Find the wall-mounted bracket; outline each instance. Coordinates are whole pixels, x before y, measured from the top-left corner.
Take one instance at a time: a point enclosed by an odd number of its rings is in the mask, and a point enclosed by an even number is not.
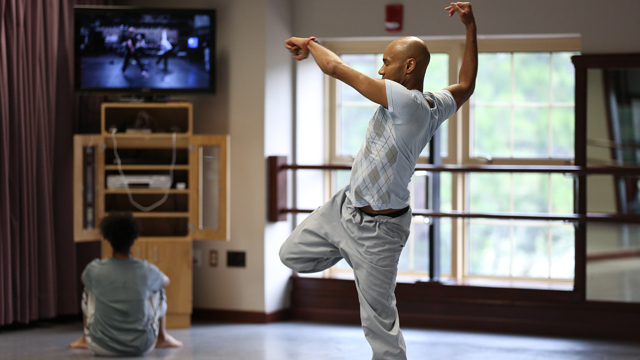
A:
[[[287,207],[287,171],[282,167],[287,164],[287,156],[268,156],[268,185],[269,189],[268,200],[268,222],[286,221],[287,217],[287,213],[284,211]]]

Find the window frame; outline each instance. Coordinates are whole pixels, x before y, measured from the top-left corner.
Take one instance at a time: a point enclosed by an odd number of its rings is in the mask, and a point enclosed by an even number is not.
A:
[[[506,53],[523,52],[570,52],[574,51],[579,52],[581,47],[580,38],[572,36],[564,37],[559,37],[539,38],[528,38],[518,39],[514,38],[500,39],[478,39],[478,51],[494,53],[502,52]],[[472,153],[472,126],[470,118],[470,103],[474,100],[470,99],[464,106],[467,107],[463,115],[463,121],[467,126],[462,128],[462,164],[465,165],[541,165],[554,166],[574,165],[573,159],[568,159],[556,158],[552,159],[546,158],[508,158],[500,157],[492,158],[491,161],[483,157],[473,157],[469,155]]]

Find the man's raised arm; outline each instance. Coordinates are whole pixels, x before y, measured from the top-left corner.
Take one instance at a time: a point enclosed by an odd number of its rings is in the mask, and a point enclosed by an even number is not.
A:
[[[459,14],[462,22],[466,27],[466,41],[463,59],[459,74],[459,84],[451,85],[445,88],[451,92],[457,104],[458,109],[467,101],[474,92],[478,65],[477,33],[475,20],[473,14],[471,4],[467,2],[457,2],[444,9],[449,11],[450,17],[457,13]]]
[[[372,78],[350,67],[337,55],[311,39],[292,37],[285,41],[286,48],[293,54],[293,57],[300,61],[306,59],[311,52],[317,64],[324,73],[341,81],[352,87],[368,99],[387,108],[388,106],[384,80]]]

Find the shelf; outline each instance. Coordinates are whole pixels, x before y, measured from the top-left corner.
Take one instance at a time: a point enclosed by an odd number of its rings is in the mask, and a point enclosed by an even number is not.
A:
[[[122,139],[167,139],[171,140],[173,136],[173,133],[125,133],[119,132],[115,135],[118,142]],[[176,133],[176,139],[185,138],[189,138],[190,135],[185,133]],[[113,136],[109,133],[106,133],[106,139],[110,140]]]
[[[132,215],[137,218],[177,218],[181,217],[186,218],[190,217],[188,212],[133,212]]]
[[[131,194],[164,194],[166,191],[166,189],[130,189]],[[127,191],[124,189],[105,189],[104,192],[106,194],[127,194]],[[190,194],[190,189],[170,189],[168,194]]]
[[[178,136],[187,136],[192,135],[192,104],[184,102],[171,102],[167,103],[103,103],[101,109],[101,124],[102,134],[106,136],[111,136],[109,129],[114,127],[120,130],[116,135],[120,137],[148,135],[153,136],[170,136],[172,134],[164,131],[171,131],[177,128]],[[124,129],[130,126],[137,119],[141,112],[144,112],[150,120],[148,126],[158,132],[147,134],[125,133]]]
[[[171,171],[171,165],[122,165],[121,167],[123,171],[133,171],[131,170],[138,171],[150,170]],[[176,170],[189,170],[189,165],[175,165],[173,169]],[[105,165],[105,171],[114,170],[118,170],[118,165]]]
[[[151,241],[192,241],[191,237],[179,236],[171,237],[173,236],[165,236],[161,237],[157,236],[141,236],[135,241],[144,241],[142,242]]]
[[[141,149],[146,148],[152,149],[157,148],[173,148],[172,134],[162,133],[155,133],[150,134],[116,134],[117,148],[137,148]],[[176,148],[181,149],[187,148],[189,144],[190,135],[184,134],[176,134]],[[111,135],[108,135],[103,138],[106,146],[110,151],[113,146],[113,140]]]

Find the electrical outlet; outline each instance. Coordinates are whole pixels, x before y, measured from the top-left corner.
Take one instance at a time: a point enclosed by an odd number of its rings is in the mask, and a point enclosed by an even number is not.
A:
[[[246,253],[244,252],[232,251],[228,251],[227,254],[227,266],[230,267],[245,267],[246,265]]]
[[[217,250],[210,250],[209,259],[209,265],[212,267],[217,267],[218,263],[218,254]]]

